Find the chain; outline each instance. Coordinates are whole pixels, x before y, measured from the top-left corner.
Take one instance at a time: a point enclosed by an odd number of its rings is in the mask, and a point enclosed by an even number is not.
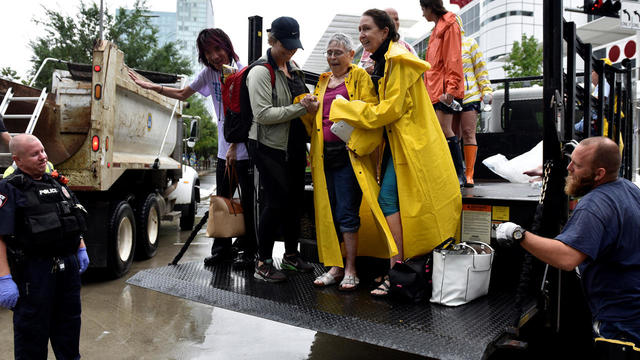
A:
[[[544,168],[542,186],[541,195],[539,201],[540,204],[543,204],[546,194],[546,192],[549,180],[549,176],[551,171],[552,161],[547,161],[545,164]]]

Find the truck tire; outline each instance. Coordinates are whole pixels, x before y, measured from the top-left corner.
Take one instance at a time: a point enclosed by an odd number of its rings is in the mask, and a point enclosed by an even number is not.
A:
[[[147,259],[152,258],[156,254],[158,247],[158,242],[160,223],[160,206],[156,194],[153,193],[148,195],[143,203],[141,203],[136,214],[137,216],[137,222],[136,226],[137,230],[136,258],[141,259]]]
[[[195,188],[192,188],[191,202],[182,209],[182,213],[180,219],[180,230],[192,230],[194,225],[195,220],[196,206],[196,193]]]
[[[109,237],[107,266],[109,272],[113,277],[118,278],[122,276],[128,272],[133,261],[136,238],[135,218],[131,206],[125,201],[120,201],[114,208],[109,225]]]

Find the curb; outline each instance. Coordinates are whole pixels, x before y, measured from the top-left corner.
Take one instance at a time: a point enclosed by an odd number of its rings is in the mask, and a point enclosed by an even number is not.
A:
[[[203,170],[197,171],[197,173],[199,177],[202,176],[212,173],[215,173],[215,170],[211,169],[207,170]]]

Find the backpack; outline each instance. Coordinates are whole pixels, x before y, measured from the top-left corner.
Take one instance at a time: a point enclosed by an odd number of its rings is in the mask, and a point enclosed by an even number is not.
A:
[[[225,117],[223,134],[225,140],[229,143],[242,143],[247,141],[253,118],[246,81],[247,74],[254,66],[261,65],[266,66],[270,73],[272,89],[275,89],[275,73],[273,67],[267,62],[263,60],[258,60],[235,73],[231,74],[221,82],[222,97]]]

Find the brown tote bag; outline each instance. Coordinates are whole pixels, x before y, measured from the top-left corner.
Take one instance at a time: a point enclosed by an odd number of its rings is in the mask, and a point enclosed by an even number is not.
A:
[[[209,215],[207,223],[207,236],[215,238],[234,237],[245,235],[245,226],[243,212],[240,199],[236,198],[226,198],[221,196],[211,195],[209,209]],[[237,184],[237,174],[233,165],[225,167],[225,175],[230,174],[230,187],[233,183]],[[231,190],[229,194],[234,194]]]

